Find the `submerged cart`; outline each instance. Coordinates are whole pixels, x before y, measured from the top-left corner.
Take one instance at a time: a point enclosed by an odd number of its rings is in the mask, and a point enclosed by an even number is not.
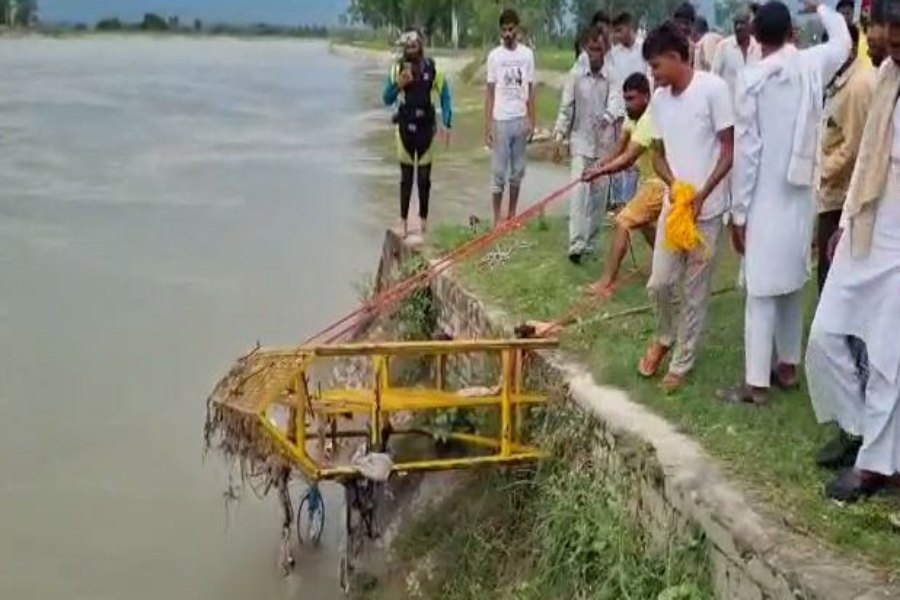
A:
[[[555,348],[559,342],[546,339],[510,340],[486,340],[358,343],[280,348],[257,348],[239,359],[210,395],[205,433],[207,448],[217,448],[240,465],[242,477],[262,483],[266,491],[277,488],[284,513],[282,536],[282,566],[288,570],[293,563],[290,540],[294,526],[301,544],[316,545],[324,527],[325,504],[317,484],[328,479],[342,484],[345,491],[345,536],[340,563],[341,584],[347,591],[352,570],[366,539],[375,539],[380,533],[377,517],[385,483],[395,474],[518,464],[537,460],[541,452],[527,442],[526,423],[530,407],[546,402],[546,395],[526,389],[533,351]],[[427,426],[429,414],[453,409],[478,414],[491,425],[478,429],[451,428],[440,432]],[[453,442],[460,451],[446,458],[411,446],[403,454],[395,450],[411,437]],[[478,370],[497,377],[487,387],[454,389],[451,381],[464,365],[471,371],[473,362]],[[397,366],[414,361],[425,371],[414,386],[398,384]],[[287,487],[291,476],[298,476],[308,484],[295,509]],[[366,382],[363,387],[348,387],[348,381]],[[348,451],[347,443],[356,445],[355,452]]]

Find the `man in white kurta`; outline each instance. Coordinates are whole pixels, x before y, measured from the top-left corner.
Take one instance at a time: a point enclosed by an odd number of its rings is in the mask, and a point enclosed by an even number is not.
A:
[[[803,321],[803,289],[810,275],[810,252],[815,211],[814,163],[818,152],[817,133],[822,111],[822,91],[848,57],[852,38],[841,15],[823,5],[816,9],[829,36],[829,43],[800,51],[786,46],[792,31],[791,15],[784,3],[770,2],[760,8],[754,25],[764,56],[761,62],[744,70],[738,77],[735,134],[735,160],[732,175],[732,237],[736,249],[744,254],[747,297],[745,315],[745,385],[720,393],[723,399],[735,402],[764,403],[772,381],[784,387],[796,386],[801,353]],[[778,357],[773,362],[773,345]]]
[[[753,65],[761,60],[761,50],[759,44],[751,34],[751,14],[740,14],[734,18],[734,34],[720,41],[716,49],[712,64],[712,72],[719,76],[727,83],[733,97],[735,93],[738,75],[748,66]]]
[[[825,489],[829,497],[844,501],[854,501],[870,495],[884,486],[888,477],[900,471],[900,294],[900,107],[897,103],[900,85],[900,0],[885,0],[889,35],[894,41],[890,59],[882,63],[843,213],[833,262],[812,325],[806,363],[812,405],[820,423],[834,422],[848,434],[863,437],[853,468],[843,471]],[[846,336],[854,336],[864,342],[868,352],[868,376],[864,390],[860,388],[852,354],[845,342]]]

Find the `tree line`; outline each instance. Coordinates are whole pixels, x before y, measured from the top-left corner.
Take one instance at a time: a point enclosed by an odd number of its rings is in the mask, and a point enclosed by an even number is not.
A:
[[[497,38],[497,21],[502,10],[508,7],[516,8],[522,18],[525,31],[537,44],[572,38],[571,23],[586,24],[597,10],[602,9],[612,16],[625,10],[649,28],[665,20],[682,0],[436,0],[352,0],[346,16],[348,22],[376,29],[401,30],[410,27],[420,28],[437,43],[456,41],[461,45],[482,45]]]
[[[155,13],[146,13],[141,21],[132,23],[124,22],[117,18],[110,18],[102,19],[95,24],[94,29],[99,32],[143,31],[149,32],[205,33],[215,35],[291,36],[290,37],[321,38],[329,36],[329,29],[323,26],[307,25],[292,26],[265,23],[245,24],[238,24],[220,23],[206,24],[201,19],[196,19],[189,23],[182,23],[178,15],[165,17]]]
[[[0,23],[9,27],[31,27],[38,21],[38,0],[0,0]]]

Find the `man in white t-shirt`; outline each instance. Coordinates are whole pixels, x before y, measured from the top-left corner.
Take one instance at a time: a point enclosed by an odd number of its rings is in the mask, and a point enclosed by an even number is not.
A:
[[[723,182],[732,166],[734,148],[732,103],[726,83],[715,75],[692,68],[689,41],[675,24],[667,23],[652,31],[644,42],[643,53],[650,65],[657,88],[650,106],[654,127],[654,169],[669,189],[676,181],[690,184],[695,189],[694,214],[705,244],[688,254],[668,250],[665,241],[665,225],[671,206],[667,197],[658,225],[649,289],[658,311],[658,334],[640,362],[639,372],[646,377],[654,376],[668,354],[674,351],[662,386],[669,391],[679,388],[694,365],[701,336],[705,327],[713,271],[723,219],[729,203]],[[683,288],[680,310],[676,307],[676,284]]]
[[[616,16],[612,23],[615,41],[609,53],[608,61],[618,84],[623,84],[632,74],[637,73],[645,76],[649,75],[649,68],[642,54],[642,40],[638,40],[636,36],[636,22],[629,12],[622,12]],[[613,192],[612,203],[614,207],[622,206],[634,197],[637,191],[639,176],[636,168],[629,168],[613,176]],[[618,140],[625,136],[624,132],[618,131]]]
[[[507,9],[502,12],[499,20],[502,44],[489,53],[487,61],[487,82],[484,115],[486,145],[492,149],[492,196],[495,226],[502,221],[502,199],[505,187],[509,185],[509,204],[506,219],[515,218],[521,182],[525,174],[527,144],[535,128],[534,83],[535,64],[532,50],[518,42],[519,30],[519,17],[515,10]]]
[[[642,40],[637,39],[635,21],[631,14],[627,12],[622,12],[613,21],[613,29],[615,42],[609,53],[609,61],[615,70],[619,80],[623,82],[635,72],[647,76],[649,72],[648,66],[642,55]]]

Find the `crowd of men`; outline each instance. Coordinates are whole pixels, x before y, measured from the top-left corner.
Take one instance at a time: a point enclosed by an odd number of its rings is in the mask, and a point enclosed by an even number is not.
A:
[[[863,31],[855,24],[853,0],[840,0],[836,10],[809,1],[803,11],[818,16],[825,31],[822,43],[799,49],[795,19],[782,1],[772,0],[735,16],[729,38],[712,33],[690,4],[680,5],[670,20],[638,39],[635,19],[624,13],[611,20],[600,11],[579,38],[577,59],[567,77],[554,130],[557,143],[568,145],[573,177],[582,181],[570,199],[568,256],[575,265],[596,249],[597,235],[609,210],[615,225],[602,275],[592,291],[604,297],[614,294],[633,232],[641,232],[653,250],[648,288],[657,310],[657,330],[637,368],[644,377],[662,375],[661,386],[670,392],[683,386],[695,366],[706,327],[713,271],[725,237],[742,258],[741,279],[745,292],[744,371],[740,384],[717,393],[722,401],[751,406],[766,405],[776,389],[798,388],[803,358],[804,290],[812,271],[812,248],[817,248],[819,299],[806,350],[805,369],[814,412],[821,423],[837,423],[841,434],[820,451],[818,463],[839,471],[826,488],[828,497],[853,502],[879,491],[900,467],[900,240],[900,0],[874,0]],[[526,167],[526,147],[535,127],[534,52],[519,41],[519,17],[510,9],[499,17],[501,44],[488,55],[484,125],[485,144],[492,149],[492,200],[495,224],[515,216]],[[665,223],[672,209],[670,192],[678,183],[691,186],[694,221],[704,242],[691,252],[672,251],[665,241]],[[400,117],[397,148],[420,157],[419,192],[427,215],[427,170],[420,170],[435,131],[433,110]],[[421,94],[441,93],[443,126],[450,129],[450,101],[442,75],[429,65]],[[384,100],[391,101],[415,79],[396,69],[389,79]],[[413,172],[404,167],[402,191],[404,228]]]

